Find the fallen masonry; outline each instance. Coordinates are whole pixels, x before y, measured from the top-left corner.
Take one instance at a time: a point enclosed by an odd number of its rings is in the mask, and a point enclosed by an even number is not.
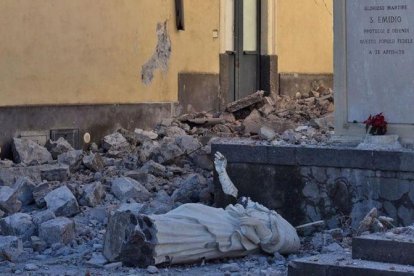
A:
[[[93,144],[86,150],[73,150],[65,140],[49,141],[47,149],[27,139],[14,138],[14,162],[5,159],[0,162],[0,244],[0,274],[23,273],[58,274],[65,270],[69,276],[81,273],[126,275],[150,273],[203,275],[235,273],[257,275],[286,275],[288,263],[302,257],[311,257],[322,252],[330,255],[334,253],[349,254],[352,249],[352,241],[355,231],[345,218],[337,225],[336,220],[327,220],[324,226],[314,226],[300,230],[301,248],[297,254],[287,254],[243,251],[237,253],[238,259],[225,259],[215,253],[211,261],[199,260],[192,264],[169,267],[151,266],[142,269],[128,267],[121,263],[138,265],[135,244],[129,244],[134,253],[114,245],[123,238],[141,237],[140,232],[149,240],[148,234],[158,228],[160,219],[169,217],[193,205],[225,211],[217,207],[220,199],[215,192],[213,155],[215,145],[223,138],[234,138],[241,144],[257,143],[271,147],[274,152],[273,162],[282,159],[286,161],[299,155],[289,153],[289,147],[330,147],[329,139],[333,132],[332,122],[333,94],[329,89],[323,89],[324,93],[298,96],[294,99],[284,96],[267,96],[262,93],[256,93],[253,100],[244,99],[222,113],[201,112],[163,119],[153,130],[130,130],[122,129],[107,136],[100,146]],[[366,230],[376,232],[384,222],[382,215],[396,217],[392,225],[407,225],[411,218],[411,205],[406,203],[414,197],[405,183],[397,190],[390,190],[391,173],[377,175],[369,171],[335,170],[313,167],[303,171],[303,176],[309,176],[312,181],[300,191],[306,198],[307,216],[303,223],[319,220],[318,210],[331,207],[325,198],[341,195],[355,195],[355,190],[351,189],[343,177],[381,177],[379,202],[389,201],[398,205],[384,204]],[[243,149],[223,154],[229,159],[229,173],[233,180],[234,158],[244,158],[250,162],[249,171],[257,171],[257,155],[243,155]],[[325,174],[342,176],[333,182],[336,193],[324,190]],[[262,176],[270,173],[256,173],[255,179],[245,178],[258,187]],[[363,220],[370,209],[361,208],[354,221]],[[266,204],[264,199],[255,201],[279,212],[280,206]],[[146,263],[158,263],[148,251],[140,256],[147,256]],[[319,155],[309,155],[295,160],[316,160]],[[410,175],[406,172],[397,172],[397,176],[407,180]],[[363,198],[368,192],[359,187],[357,191]],[[128,229],[127,236],[121,237],[119,229]],[[284,218],[293,223],[294,217],[283,214]],[[337,207],[346,207],[348,201],[344,200]],[[262,195],[270,195],[273,190],[268,188]],[[171,263],[182,263],[178,257]],[[261,154],[266,157],[271,155],[266,151]],[[340,164],[342,157],[333,160]],[[152,237],[157,240],[157,233],[153,232]],[[379,166],[391,165],[375,162]],[[215,225],[220,219],[208,223]],[[239,189],[239,194],[244,195],[243,189]],[[210,243],[207,250],[215,247]],[[234,200],[231,206],[238,206]]]

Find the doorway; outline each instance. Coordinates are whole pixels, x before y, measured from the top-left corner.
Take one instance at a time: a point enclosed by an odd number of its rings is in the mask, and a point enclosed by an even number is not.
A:
[[[261,32],[260,28],[261,16],[261,9],[260,0],[235,0],[234,3],[234,59],[234,100],[240,99],[254,93],[260,89],[260,36]]]

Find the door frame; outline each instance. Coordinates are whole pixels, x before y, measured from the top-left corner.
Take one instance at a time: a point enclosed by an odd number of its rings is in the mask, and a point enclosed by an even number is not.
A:
[[[259,0],[260,4],[258,10],[261,19],[260,26],[261,31],[258,34],[258,40],[260,59],[259,63],[260,69],[260,74],[257,79],[261,82],[256,86],[260,89],[268,93],[279,94],[279,82],[278,61],[277,32],[278,34],[277,26],[278,0]],[[220,109],[224,110],[227,103],[235,100],[235,72],[234,68],[235,56],[234,52],[235,48],[234,41],[234,2],[237,0],[220,0],[220,29],[219,76],[220,88],[219,93]]]
[[[255,86],[257,90],[261,89],[261,81],[260,83],[261,75],[261,50],[262,16],[262,9],[261,0],[255,0],[257,5],[256,14],[257,33],[256,34],[256,51],[244,51],[244,47],[243,43],[244,37],[244,28],[243,24],[244,20],[243,0],[234,0],[234,48],[233,52],[234,56],[234,77],[232,89],[233,93],[233,100],[236,100],[242,98],[240,94],[240,81],[241,75],[240,66],[240,59],[242,55],[256,55],[256,63],[255,68],[256,78],[256,82]],[[252,91],[253,93],[257,91]]]

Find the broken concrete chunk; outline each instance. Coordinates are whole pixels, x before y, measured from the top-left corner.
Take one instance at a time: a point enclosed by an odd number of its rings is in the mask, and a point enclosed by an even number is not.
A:
[[[103,170],[104,166],[104,163],[101,156],[97,153],[90,153],[90,154],[83,157],[83,163],[85,166],[86,167],[92,171],[97,172]]]
[[[115,212],[115,213],[124,212],[129,212],[135,215],[137,215],[141,214],[145,205],[140,203],[124,203],[122,204],[121,204]]]
[[[62,182],[67,181],[70,175],[70,173],[69,166],[65,165],[51,165],[41,169],[41,178],[42,180],[51,181],[57,181]]]
[[[325,117],[313,119],[310,121],[310,125],[315,128],[319,129],[323,129],[334,128],[334,116],[335,115],[331,114],[326,116]]]
[[[143,167],[139,170],[141,173],[150,174],[154,174],[152,175],[163,177],[165,176],[167,171],[166,167],[151,160],[147,162],[146,162]]]
[[[193,175],[188,176],[182,183],[180,187],[176,190],[175,191],[172,196],[172,200],[175,202],[186,203],[196,203],[200,202],[200,195],[202,190],[207,187],[207,183],[205,178],[200,175],[196,174],[191,174]]]
[[[18,200],[18,195],[15,189],[13,189],[7,186],[2,186],[4,187],[0,187],[0,209],[9,214],[12,214],[17,212],[21,210],[22,205],[21,201]]]
[[[85,185],[83,193],[81,198],[79,202],[82,206],[96,207],[105,197],[105,190],[101,183],[100,182],[96,182],[91,184]]]
[[[82,150],[73,150],[61,154],[57,157],[58,159],[58,163],[62,165],[68,165],[71,172],[76,172],[80,167],[82,163],[82,160],[84,156]]]
[[[170,126],[172,127],[167,127],[165,130],[165,136],[173,138],[179,136],[181,136],[186,135],[186,131],[181,128],[177,126]]]
[[[46,147],[48,151],[52,154],[53,159],[57,159],[59,155],[65,153],[69,151],[73,151],[74,149],[68,141],[67,141],[62,137],[61,137],[56,141],[48,140],[47,144],[46,142]]]
[[[75,235],[75,224],[72,220],[65,217],[58,217],[58,218],[42,223],[39,229],[39,237],[43,240],[49,245],[59,243],[64,244],[68,244],[74,239]]]
[[[232,113],[242,109],[260,102],[263,100],[264,92],[265,91],[259,91],[246,97],[237,101],[231,103],[227,105],[226,109],[227,111]]]
[[[65,216],[69,217],[75,215],[79,212],[79,206],[77,201],[73,193],[69,190],[67,186],[63,186],[47,194],[44,199],[45,199],[48,209],[52,211],[57,216]]]
[[[34,187],[35,189],[35,184],[33,181],[26,177],[22,177],[18,179],[14,185],[15,192],[17,193],[17,199],[24,205],[28,205],[34,202],[33,193]]]
[[[59,182],[45,182],[47,183],[43,183],[35,187],[33,191],[33,197],[37,206],[40,208],[42,208],[46,206],[46,202],[45,202],[44,198],[48,193],[57,188],[63,185]]]
[[[124,136],[120,133],[119,132],[115,132],[114,134],[108,135],[103,138],[102,147],[107,151],[120,151],[127,150],[130,146],[128,142]]]
[[[260,128],[259,133],[260,138],[264,139],[265,140],[272,141],[276,136],[277,135],[275,131],[272,129],[268,127],[265,126]]]
[[[50,210],[46,210],[38,212],[34,214],[33,213],[32,219],[34,224],[38,227],[43,223],[45,222],[56,218],[55,214]]]
[[[108,225],[107,230],[104,237],[104,248],[103,253],[106,258],[111,262],[119,261],[122,250],[122,246],[124,245],[124,241],[116,237],[121,237],[119,236],[112,235],[112,233],[116,233],[118,231],[133,231],[133,228],[130,227],[130,221],[135,218],[139,215],[144,205],[135,203],[136,204],[122,204],[114,213],[110,218]]]
[[[259,112],[260,111],[254,110],[253,110],[248,117],[244,120],[243,125],[245,129],[244,132],[248,134],[258,134],[260,129],[263,124],[263,120],[264,121]]]
[[[140,146],[139,157],[140,161],[144,163],[145,162],[152,158],[155,155],[159,154],[160,150],[160,146],[158,142],[147,140],[149,141],[144,141],[141,147]]]
[[[35,142],[31,140],[27,139],[14,138],[12,148],[13,156],[15,163],[23,163],[27,165],[38,165],[45,164],[53,160],[51,153],[45,148],[39,145]]]
[[[143,202],[149,199],[151,195],[145,187],[138,182],[133,179],[126,177],[120,177],[112,180],[111,187],[111,191],[118,199],[122,201],[127,200],[131,198],[139,202]]]
[[[0,236],[0,260],[3,261],[16,261],[18,258],[23,252],[23,243],[21,239],[17,237],[13,236]]]
[[[183,156],[184,152],[175,144],[173,139],[165,137],[161,145],[159,154],[153,156],[152,159],[157,162],[161,164],[163,164],[174,163],[175,159],[176,159]]]
[[[139,135],[151,140],[155,140],[158,139],[158,134],[153,131],[147,131],[140,129],[135,129],[135,131],[134,132]]]
[[[177,145],[181,148],[181,150],[187,154],[193,153],[198,150],[202,147],[202,144],[197,139],[192,136],[188,135],[186,135],[182,136],[176,137],[175,141]]]
[[[47,249],[47,245],[45,241],[41,240],[40,238],[36,236],[32,236],[30,239],[31,245],[34,251],[37,252],[41,252]]]
[[[32,220],[32,218],[30,215],[22,213],[17,213],[0,220],[0,227],[2,235],[13,236],[18,236],[24,240],[28,240],[36,231],[36,227]]]
[[[145,204],[144,206],[137,215],[140,213],[145,214],[164,214],[170,211],[174,208],[174,202],[168,194],[164,191],[161,191],[157,193],[157,195],[154,200],[149,203]]]

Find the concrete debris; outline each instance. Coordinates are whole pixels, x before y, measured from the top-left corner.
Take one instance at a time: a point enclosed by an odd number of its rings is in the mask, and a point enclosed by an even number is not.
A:
[[[81,199],[79,201],[80,205],[84,206],[95,207],[99,205],[105,197],[107,195],[103,186],[100,182],[96,182],[91,184],[85,185]]]
[[[33,192],[36,185],[35,184],[32,180],[26,177],[22,177],[18,179],[14,185],[13,189],[14,189],[17,195],[17,199],[24,205],[28,205],[34,202]]]
[[[393,222],[395,221],[391,218],[383,216],[379,216],[379,212],[378,212],[377,208],[373,208],[364,218],[360,223],[356,234],[360,235],[367,232],[372,233],[379,232],[383,232],[394,227]]]
[[[80,167],[82,164],[82,160],[84,156],[84,154],[82,150],[71,150],[73,151],[68,151],[59,155],[57,158],[58,159],[58,163],[62,165],[67,165],[72,173],[77,171]]]
[[[261,127],[259,131],[259,135],[261,139],[271,141],[277,136],[276,132],[272,129],[268,127],[264,126],[262,127]]]
[[[120,133],[119,132],[115,132],[114,134],[108,135],[103,138],[102,145],[103,149],[107,151],[121,151],[126,150],[129,148],[129,144],[125,137]]]
[[[40,173],[41,175],[41,179],[47,181],[54,181],[63,182],[69,179],[70,173],[69,166],[65,165],[51,165],[45,167],[41,169]]]
[[[18,200],[18,194],[16,190],[11,188],[7,186],[4,186],[0,187],[0,209],[5,212],[9,214],[12,214],[17,212],[20,211],[20,210],[22,206],[22,202]]]
[[[35,142],[31,140],[27,139],[14,138],[12,146],[13,156],[15,163],[22,163],[28,165],[38,165],[45,164],[53,160],[51,153],[45,148],[41,146]]]
[[[151,140],[155,140],[158,139],[158,134],[153,131],[147,131],[140,129],[135,129],[134,133],[135,132],[138,135],[142,136]]]
[[[65,217],[58,217],[58,218],[42,223],[39,228],[39,235],[40,239],[44,240],[48,245],[57,244],[69,244],[75,237],[75,224],[72,220]]]
[[[5,236],[1,235],[0,238],[0,260],[5,261],[16,261],[19,256],[23,253],[23,245],[22,240],[17,237],[13,236]]]
[[[232,113],[260,102],[263,100],[264,92],[265,91],[259,91],[255,93],[237,101],[231,103],[227,105],[226,109],[228,112],[232,112]]]
[[[89,154],[84,156],[82,161],[86,168],[90,169],[91,171],[98,172],[104,169],[104,163],[101,156],[97,153],[91,153]]]
[[[46,206],[45,196],[55,189],[56,189],[63,185],[62,183],[58,182],[43,182],[34,188],[33,193],[33,197],[37,206],[40,208],[42,208]]]
[[[111,187],[111,191],[115,196],[117,198],[122,201],[133,199],[139,202],[144,202],[152,196],[149,192],[142,184],[135,180],[127,177],[121,177],[116,179],[112,180]]]
[[[51,154],[53,158],[53,159],[57,159],[59,155],[60,155],[69,151],[73,151],[74,149],[71,144],[62,137],[61,137],[56,141],[48,140],[45,146],[46,148]]]
[[[21,213],[17,213],[0,220],[0,229],[2,235],[11,236],[16,236],[24,240],[28,240],[34,234],[36,230],[36,226],[33,222],[32,217],[28,214]]]
[[[56,218],[55,214],[50,210],[43,210],[45,211],[41,211],[34,214],[32,218],[34,224],[38,227],[43,223]]]
[[[48,209],[52,211],[57,216],[66,216],[70,217],[79,213],[79,206],[77,201],[71,190],[69,190],[67,186],[63,186],[56,189],[47,194],[44,199],[45,199]]]
[[[203,112],[180,115],[174,118],[165,118],[153,130],[133,129],[120,129],[104,138],[101,145],[91,144],[87,150],[75,150],[63,139],[48,142],[47,149],[29,140],[15,138],[14,143],[14,162],[4,160],[0,162],[0,218],[7,216],[0,221],[0,259],[17,261],[16,267],[0,268],[0,274],[18,271],[22,273],[48,273],[44,268],[59,258],[66,258],[77,267],[86,267],[91,273],[102,274],[103,269],[110,269],[114,274],[127,275],[132,274],[157,273],[153,266],[130,270],[126,268],[118,260],[129,257],[128,249],[120,248],[125,240],[112,240],[114,235],[108,235],[124,228],[126,236],[135,237],[140,236],[127,232],[136,227],[137,217],[164,215],[185,204],[200,203],[211,206],[214,202],[211,145],[218,138],[247,138],[271,145],[303,144],[324,145],[333,133],[330,121],[333,105],[332,91],[319,91],[315,89],[307,98],[303,95],[296,99],[285,96],[266,96],[261,91],[249,97],[230,104],[225,112]],[[284,275],[290,258],[275,254],[267,257],[255,255],[232,261],[227,265],[222,262],[215,264],[215,270],[225,274],[236,273],[250,273],[254,275]],[[347,231],[340,234],[325,233],[304,243],[312,251],[335,250],[333,242],[347,250]],[[208,274],[209,270],[202,270],[214,264],[206,264],[197,268],[197,274]],[[18,237],[24,238],[24,263],[16,258],[23,253],[22,240]],[[184,272],[179,268],[168,268],[172,274]],[[386,219],[378,217],[378,221],[385,224]],[[102,252],[108,258],[109,264],[102,256]],[[158,273],[165,273],[160,268]]]

